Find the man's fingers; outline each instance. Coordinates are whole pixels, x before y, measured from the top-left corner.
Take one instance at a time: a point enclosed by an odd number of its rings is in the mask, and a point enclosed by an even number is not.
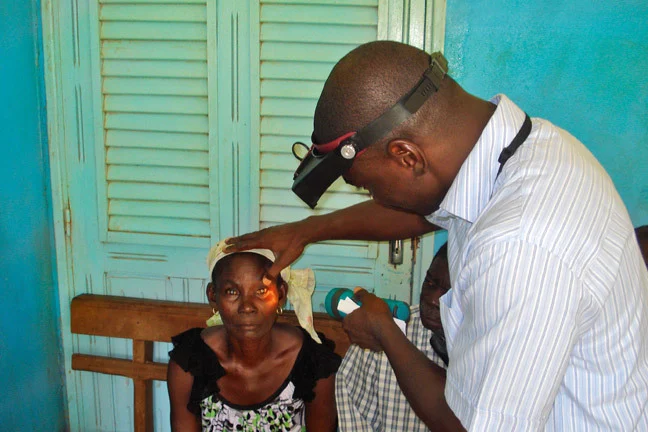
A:
[[[275,282],[277,278],[280,273],[288,264],[284,265],[280,259],[278,258],[266,272],[263,278],[263,284],[267,286]]]
[[[363,288],[358,286],[354,288],[354,298],[360,301],[362,301],[365,296],[370,294]]]
[[[258,239],[257,232],[253,232],[237,237],[233,237],[226,240],[227,247],[225,248],[225,252],[230,253],[238,252],[256,248],[258,248]]]

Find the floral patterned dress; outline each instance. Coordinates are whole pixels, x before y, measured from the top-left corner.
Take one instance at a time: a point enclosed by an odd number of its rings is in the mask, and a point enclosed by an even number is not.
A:
[[[333,352],[333,343],[320,333],[321,345],[315,342],[308,333],[302,330],[304,336],[302,346],[291,371],[282,384],[267,400],[255,405],[244,406],[231,403],[220,395],[217,382],[226,372],[222,367],[216,355],[201,337],[202,328],[195,328],[175,336],[172,340],[174,348],[168,355],[184,370],[192,374],[194,378],[188,409],[201,418],[203,432],[238,431],[290,432],[305,431],[305,403],[312,401],[315,395],[313,390],[318,380],[329,376],[336,372],[342,359]]]

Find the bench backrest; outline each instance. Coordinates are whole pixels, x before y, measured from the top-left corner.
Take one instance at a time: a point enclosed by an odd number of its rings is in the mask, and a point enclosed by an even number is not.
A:
[[[170,342],[172,336],[194,327],[205,327],[205,322],[212,314],[211,308],[206,304],[202,304],[87,294],[74,297],[71,304],[71,332],[77,334],[122,338],[133,340],[132,360],[106,357],[79,353],[72,356],[72,369],[122,376],[134,379],[134,419],[136,432],[148,432],[153,430],[152,380],[166,381],[167,363],[153,362],[153,342]],[[314,313],[314,324],[316,329],[335,342],[337,353],[344,357],[350,343],[341,323],[322,313]],[[296,316],[289,310],[279,317],[279,321],[297,325]]]

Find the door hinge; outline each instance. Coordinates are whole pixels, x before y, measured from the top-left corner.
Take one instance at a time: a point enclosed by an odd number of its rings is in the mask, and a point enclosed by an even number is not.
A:
[[[68,203],[68,206],[64,210],[63,216],[64,220],[64,228],[65,236],[67,237],[71,237],[71,211]]]

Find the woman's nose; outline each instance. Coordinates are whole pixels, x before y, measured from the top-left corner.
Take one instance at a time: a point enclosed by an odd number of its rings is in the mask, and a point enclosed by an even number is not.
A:
[[[243,296],[242,300],[239,307],[239,312],[242,313],[255,313],[257,310],[252,297],[248,296]]]

